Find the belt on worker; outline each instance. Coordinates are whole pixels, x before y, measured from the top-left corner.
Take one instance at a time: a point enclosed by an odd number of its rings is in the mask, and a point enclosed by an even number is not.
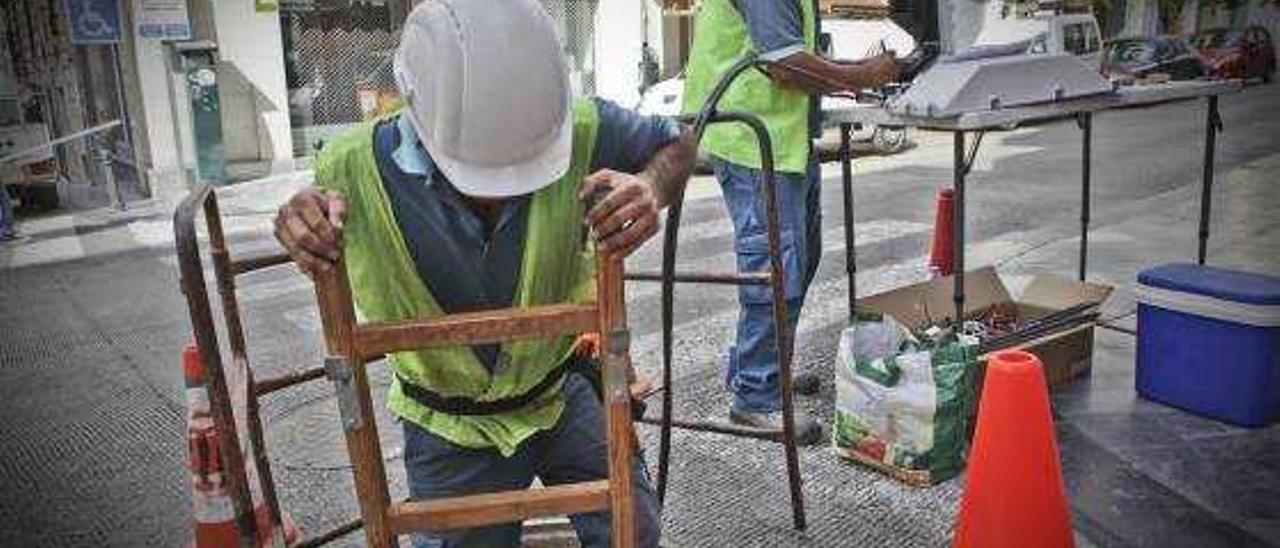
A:
[[[495,400],[479,401],[467,397],[445,396],[410,382],[397,374],[403,394],[417,403],[434,411],[451,415],[476,416],[502,414],[518,410],[534,402],[558,382],[564,378],[567,372],[581,369],[585,370],[585,361],[570,357],[554,369],[541,381],[531,389],[521,394]]]

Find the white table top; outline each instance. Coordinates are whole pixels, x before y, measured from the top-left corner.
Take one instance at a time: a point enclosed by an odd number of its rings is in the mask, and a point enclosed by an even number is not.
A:
[[[835,126],[843,123],[910,126],[931,129],[972,131],[1010,129],[1026,122],[1060,117],[1080,113],[1220,95],[1239,91],[1243,86],[1240,80],[1221,81],[1184,81],[1150,85],[1124,87],[1114,93],[1042,104],[967,113],[949,117],[908,116],[894,113],[882,107],[857,103],[849,99],[835,98],[823,98],[823,126]]]

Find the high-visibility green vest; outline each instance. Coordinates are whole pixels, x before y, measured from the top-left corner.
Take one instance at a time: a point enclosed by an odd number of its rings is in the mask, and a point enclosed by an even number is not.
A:
[[[719,103],[721,111],[744,111],[760,116],[768,129],[774,153],[775,170],[793,173],[805,173],[811,146],[809,122],[810,95],[800,89],[777,84],[759,70],[749,69],[737,77]],[[701,0],[695,22],[695,37],[687,66],[682,109],[686,113],[699,112],[716,84],[731,66],[754,49],[743,17],[731,0]],[[708,126],[701,142],[701,148],[710,154],[735,164],[756,169],[761,169],[759,145],[752,130],[739,123],[721,123]],[[798,2],[802,9],[806,51],[815,52],[815,22],[812,3],[808,0],[772,0]]]
[[[519,341],[502,345],[500,362],[491,374],[467,345],[396,353],[388,357],[395,374],[387,403],[393,413],[457,445],[473,448],[495,448],[509,457],[525,439],[556,424],[564,408],[559,382],[527,407],[508,413],[478,416],[449,415],[426,408],[404,394],[400,378],[446,397],[466,397],[480,402],[516,397],[529,391],[569,357],[575,337],[568,335],[551,340]],[[349,212],[344,231],[345,259],[355,302],[364,321],[400,320],[441,316],[442,309],[419,275],[396,220],[376,165],[373,140],[375,124],[371,123],[329,145],[315,166],[317,185],[346,195]],[[598,117],[594,100],[580,100],[574,108],[572,161],[566,174],[557,182],[533,194],[529,208],[520,276],[513,307],[568,303],[579,304],[594,301],[594,258],[592,250],[583,249],[581,238],[584,207],[578,197],[581,181],[587,176],[595,145]]]

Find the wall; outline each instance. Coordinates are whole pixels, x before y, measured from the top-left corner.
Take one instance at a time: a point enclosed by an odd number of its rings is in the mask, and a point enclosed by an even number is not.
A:
[[[954,52],[959,51],[971,46],[985,25],[987,20],[994,15],[998,17],[1001,0],[949,0],[940,2],[940,17],[943,22],[940,26],[940,33],[944,51]],[[950,21],[950,26],[944,23]]]
[[[221,65],[219,69],[219,89],[222,108],[223,139],[227,149],[227,158],[230,163],[256,163],[273,172],[292,168],[292,139],[289,124],[288,95],[284,72],[283,53],[278,12],[257,13],[253,2],[248,0],[218,1],[214,4],[213,17]]]
[[[1126,12],[1124,29],[1117,35],[1122,36],[1148,36],[1160,34],[1158,5],[1156,0],[1127,0],[1125,8]]]
[[[1245,25],[1258,25],[1267,29],[1271,35],[1273,48],[1275,48],[1278,56],[1280,56],[1280,4],[1271,0],[1249,0],[1245,18]]]
[[[635,106],[639,101],[639,64],[641,60],[641,46],[644,34],[642,11],[644,7],[641,0],[603,0],[598,4],[595,21],[594,48],[596,55],[596,95],[616,102],[626,107]]]
[[[643,38],[647,39],[660,64],[660,75],[665,75],[670,68],[662,64],[666,55],[663,25],[663,9],[660,2],[653,0],[643,0],[644,8],[647,18],[647,26],[644,30]]]
[[[140,128],[142,136],[137,143],[149,187],[154,195],[160,197],[171,196],[185,192],[186,185],[179,138],[171,98],[171,87],[166,47],[159,40],[135,38],[132,43],[137,85],[135,89],[140,97],[140,108],[131,110],[134,123]]]
[[[1002,18],[1003,0],[940,0],[938,5],[939,31],[943,52],[961,51],[972,46],[984,29],[989,26],[1007,24],[1013,20]],[[1009,17],[1014,17],[1010,12]]]
[[[219,75],[220,98],[223,109],[223,138],[233,178],[255,177],[292,168],[292,139],[290,130],[279,21],[276,13],[255,13],[252,1],[188,0],[194,39],[216,41],[220,60]],[[156,197],[169,198],[184,195],[194,174],[196,157],[185,81],[171,45],[154,39],[141,39],[134,34],[127,45],[131,49],[133,81],[125,84],[139,96],[132,113],[139,128],[138,147],[149,186]]]

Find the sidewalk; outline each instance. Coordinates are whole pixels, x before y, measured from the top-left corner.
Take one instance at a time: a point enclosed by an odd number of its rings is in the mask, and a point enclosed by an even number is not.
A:
[[[173,243],[172,215],[183,196],[170,199],[149,199],[130,202],[124,212],[108,208],[53,214],[18,220],[20,238],[12,242],[0,242],[0,270],[46,265],[148,250],[171,254]],[[217,193],[225,236],[231,241],[242,238],[270,237],[276,211],[293,193],[311,183],[314,172],[305,170],[219,187]],[[719,189],[711,176],[694,176],[685,195],[688,201],[719,195]],[[198,222],[198,230],[203,236],[204,226]]]
[[[18,228],[21,240],[0,244],[0,270],[45,265],[147,250],[171,253],[173,242],[172,215],[182,196],[169,199],[151,199],[129,202],[126,210],[120,211],[109,208],[63,213],[19,220]],[[311,181],[312,171],[299,171],[222,187],[217,191],[226,235],[232,241],[238,237],[269,235],[275,211],[291,194]]]

